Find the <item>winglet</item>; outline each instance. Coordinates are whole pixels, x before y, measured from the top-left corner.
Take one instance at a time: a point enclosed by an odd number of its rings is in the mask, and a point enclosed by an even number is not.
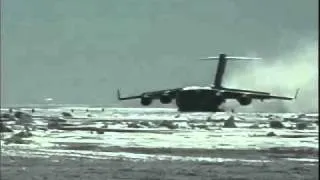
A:
[[[121,100],[120,90],[118,88],[117,90],[117,99],[120,100]]]
[[[297,99],[300,89],[299,87],[296,91],[294,98],[295,99]]]

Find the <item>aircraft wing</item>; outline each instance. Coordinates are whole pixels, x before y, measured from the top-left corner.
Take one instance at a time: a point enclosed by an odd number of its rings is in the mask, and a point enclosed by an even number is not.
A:
[[[232,91],[234,92],[234,91],[238,92],[251,93],[265,94],[269,94],[269,95],[271,94],[267,92],[257,91],[252,90],[240,89],[228,88],[220,87],[222,88],[218,88],[220,89]]]
[[[152,99],[159,99],[163,94],[167,94],[172,98],[174,99],[176,97],[176,93],[183,88],[172,88],[174,89],[169,89],[154,91],[150,91],[144,92],[138,95],[127,96],[125,97],[121,97],[120,91],[118,88],[117,92],[117,96],[118,100],[123,100],[138,99],[144,97],[148,97]]]
[[[300,89],[297,89],[294,97],[290,97],[282,96],[270,95],[272,94],[265,92],[255,91],[236,89],[230,89],[224,88],[226,89],[218,89],[218,92],[223,94],[223,96],[227,99],[235,99],[241,96],[245,96],[249,97],[253,99],[265,100],[266,99],[273,99],[288,100],[292,100],[297,98],[298,94]]]

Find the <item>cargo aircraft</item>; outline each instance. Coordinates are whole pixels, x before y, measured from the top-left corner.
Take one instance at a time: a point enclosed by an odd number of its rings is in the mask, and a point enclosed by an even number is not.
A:
[[[238,101],[240,105],[245,106],[251,104],[253,99],[261,100],[262,101],[268,99],[291,100],[296,99],[299,91],[298,88],[294,97],[288,97],[272,95],[271,93],[258,91],[240,89],[228,88],[222,86],[222,81],[223,75],[225,71],[226,65],[228,60],[260,60],[261,58],[240,57],[228,56],[225,54],[221,54],[217,57],[209,57],[200,60],[218,60],[218,65],[215,77],[214,83],[210,86],[204,87],[196,86],[192,86],[180,88],[166,89],[165,90],[153,91],[144,92],[139,95],[129,96],[125,97],[121,97],[119,88],[117,91],[117,96],[118,100],[122,101],[123,100],[140,99],[140,103],[144,106],[147,106],[151,104],[154,99],[159,99],[162,104],[170,104],[174,98],[179,112],[221,112],[225,111],[219,107],[229,99],[233,99]]]

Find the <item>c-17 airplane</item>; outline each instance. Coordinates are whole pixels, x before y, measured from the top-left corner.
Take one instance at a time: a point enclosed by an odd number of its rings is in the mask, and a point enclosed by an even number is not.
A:
[[[222,81],[223,75],[225,71],[227,60],[260,60],[261,58],[240,57],[226,56],[226,54],[220,54],[219,57],[209,57],[200,60],[218,60],[218,65],[216,73],[214,82],[211,86],[203,87],[193,86],[181,88],[177,88],[154,91],[144,92],[139,95],[130,96],[126,97],[121,97],[119,88],[117,91],[118,100],[123,100],[140,99],[140,103],[145,106],[150,105],[154,99],[159,99],[162,104],[167,104],[171,103],[174,98],[176,100],[176,104],[179,112],[221,112],[225,111],[219,107],[229,99],[234,99],[238,101],[240,105],[245,106],[251,104],[253,99],[257,99],[262,101],[266,99],[270,99],[291,100],[296,99],[299,91],[298,88],[294,97],[275,96],[270,93],[258,91],[238,89],[228,88],[222,86]]]

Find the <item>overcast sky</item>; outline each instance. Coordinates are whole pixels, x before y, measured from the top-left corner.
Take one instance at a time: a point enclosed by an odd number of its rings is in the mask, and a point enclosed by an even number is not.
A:
[[[309,93],[316,93],[316,79],[310,80],[316,73],[318,33],[318,0],[156,0],[69,0],[65,1],[33,0],[2,0],[1,39],[2,43],[1,56],[1,103],[6,104],[26,104],[42,102],[44,97],[52,97],[57,103],[78,104],[118,104],[115,95],[115,90],[120,87],[124,94],[135,94],[145,90],[154,90],[191,85],[204,85],[212,83],[215,70],[216,62],[198,62],[199,58],[225,53],[235,55],[250,55],[259,56],[265,59],[263,64],[271,64],[283,57],[294,57],[298,52],[301,58],[298,62],[307,61],[312,65],[305,67],[314,73],[302,80],[304,86],[312,87]],[[251,88],[263,90],[253,86],[252,79],[248,82],[248,77],[244,78],[246,83],[235,83],[235,78],[245,71],[255,81],[262,82],[264,77],[268,76],[268,70],[264,70],[265,74],[258,79],[251,73],[253,65],[249,63],[230,62],[224,82],[242,88]],[[275,86],[279,89],[289,89],[286,83],[277,84],[265,91],[273,90]],[[304,58],[299,49],[308,49],[308,59]],[[297,82],[296,78],[290,76],[286,81]],[[306,98],[313,99],[314,94],[309,94]],[[294,73],[304,73],[304,70],[299,71]],[[289,64],[295,63],[288,60]]]

